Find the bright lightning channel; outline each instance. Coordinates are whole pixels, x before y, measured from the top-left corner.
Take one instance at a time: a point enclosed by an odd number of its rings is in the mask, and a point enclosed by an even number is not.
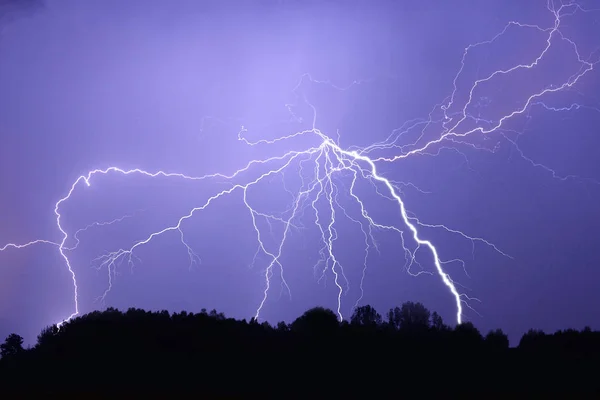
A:
[[[258,246],[252,264],[261,253],[270,259],[264,271],[265,286],[255,314],[258,319],[267,299],[275,268],[279,271],[283,289],[291,295],[281,259],[291,229],[303,226],[299,220],[308,210],[314,214],[313,222],[319,231],[322,245],[319,251],[320,259],[314,267],[322,280],[328,271],[332,272],[337,290],[337,316],[342,320],[342,296],[350,285],[338,256],[336,222],[343,216],[358,225],[364,238],[364,256],[359,287],[360,295],[354,306],[358,306],[364,295],[363,286],[370,250],[380,251],[374,236],[374,231],[390,231],[398,234],[405,257],[405,268],[410,275],[434,274],[428,271],[412,272],[411,267],[420,264],[416,259],[417,250],[425,249],[429,254],[437,275],[451,294],[456,308],[456,323],[463,322],[463,306],[469,307],[469,301],[478,300],[460,292],[457,284],[444,269],[443,265],[454,262],[465,264],[461,259],[442,260],[437,247],[420,233],[419,227],[442,229],[476,243],[483,243],[505,257],[511,257],[489,241],[440,224],[424,223],[408,210],[402,197],[402,187],[422,191],[411,183],[396,182],[383,176],[376,167],[381,163],[389,163],[420,155],[434,156],[447,149],[466,157],[457,147],[461,145],[480,150],[491,150],[465,140],[475,134],[489,135],[495,133],[504,138],[534,167],[540,167],[560,179],[579,178],[571,175],[562,178],[552,169],[525,156],[515,141],[507,138],[505,124],[535,106],[540,106],[549,111],[564,112],[586,108],[600,111],[596,108],[578,104],[561,107],[550,107],[542,101],[543,96],[571,88],[584,76],[593,70],[598,60],[582,57],[576,44],[559,30],[565,17],[590,11],[573,2],[556,6],[549,0],[546,7],[554,18],[550,28],[511,21],[492,39],[467,46],[464,50],[459,69],[453,81],[453,91],[445,101],[433,107],[428,118],[408,121],[389,135],[386,140],[364,147],[341,147],[339,131],[335,141],[316,127],[317,110],[305,97],[301,97],[313,111],[312,128],[274,139],[248,140],[243,125],[237,139],[249,146],[266,146],[303,136],[314,136],[320,144],[301,150],[290,151],[279,156],[251,161],[230,175],[219,173],[200,176],[113,167],[92,170],[76,179],[64,197],[55,202],[56,227],[62,239],[56,241],[39,239],[23,244],[6,243],[0,250],[21,249],[37,244],[49,244],[57,248],[71,276],[73,288],[73,312],[60,323],[59,327],[79,314],[79,291],[76,273],[69,256],[79,246],[81,234],[90,228],[116,224],[131,215],[104,222],[95,222],[71,234],[63,227],[61,208],[80,186],[90,186],[96,175],[121,174],[198,181],[220,178],[230,182],[230,187],[213,195],[178,219],[177,223],[154,232],[127,248],[110,252],[95,259],[108,270],[108,287],[100,298],[102,302],[110,292],[116,268],[124,261],[133,267],[135,252],[159,236],[172,232],[177,234],[190,259],[190,266],[201,261],[185,238],[183,224],[197,213],[207,209],[215,200],[241,191],[244,205],[250,214]],[[548,51],[559,41],[568,44],[580,66],[579,70],[562,82],[555,82],[523,99],[521,106],[492,121],[471,114],[476,91],[484,84],[502,76],[507,76],[521,70],[534,69],[547,58]],[[511,29],[535,30],[546,35],[545,45],[541,51],[531,55],[529,63],[518,64],[506,69],[499,69],[474,81],[468,89],[468,99],[457,107],[459,84],[469,54],[475,48],[494,43]],[[298,167],[302,185],[296,193],[284,188],[294,199],[285,218],[258,211],[247,198],[248,190],[266,179],[285,173]],[[356,193],[355,185],[361,178],[369,183],[378,195],[395,203],[404,226],[398,226],[377,221],[370,215],[364,200]],[[264,241],[265,232],[259,228],[258,218],[264,218],[271,227],[272,222],[283,224],[283,233],[275,249],[268,249]],[[352,181],[347,190],[349,197],[359,207],[360,213],[353,217],[338,200],[344,186],[334,178],[348,173]],[[273,167],[246,183],[234,183],[234,179],[258,165]],[[367,81],[356,81],[346,87],[335,86],[330,81],[317,81],[306,73],[300,80],[294,92],[306,81],[316,84],[324,84],[341,91]],[[416,140],[408,143],[400,142],[404,135],[419,128],[421,132]],[[434,139],[425,140],[426,131],[438,126],[439,131]],[[325,218],[316,206],[321,200],[328,205]],[[371,156],[378,151],[394,152],[394,156]],[[416,245],[412,249],[406,241],[408,235]],[[71,238],[76,243],[68,248],[67,243]]]

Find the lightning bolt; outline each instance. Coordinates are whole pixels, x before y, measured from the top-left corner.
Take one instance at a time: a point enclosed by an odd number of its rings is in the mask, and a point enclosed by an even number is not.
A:
[[[79,235],[82,233],[87,231],[92,228],[97,227],[101,227],[116,224],[125,220],[126,219],[133,218],[135,215],[135,213],[132,214],[128,214],[118,218],[113,219],[109,221],[97,222],[99,221],[93,222],[82,228],[76,231],[73,235],[73,239],[75,240],[75,244],[71,247],[65,247],[66,250],[73,251],[77,249],[80,243]],[[143,210],[139,210],[138,212],[145,211]]]
[[[293,232],[306,229],[303,221],[309,212],[320,237],[319,261],[314,265],[315,274],[323,281],[328,273],[332,273],[337,297],[336,315],[343,320],[342,301],[351,286],[339,257],[337,222],[345,217],[358,227],[364,240],[364,252],[357,307],[363,298],[368,261],[372,250],[379,251],[375,233],[385,231],[396,234],[404,255],[405,270],[412,276],[437,275],[452,296],[456,309],[456,321],[459,325],[464,319],[464,307],[471,308],[469,302],[479,300],[458,291],[461,286],[445,271],[444,266],[450,263],[466,264],[459,258],[443,259],[437,246],[422,234],[421,228],[440,229],[471,242],[474,250],[477,243],[488,246],[504,257],[512,257],[490,241],[441,224],[423,222],[407,209],[402,190],[410,189],[428,193],[409,182],[397,182],[384,176],[379,166],[418,156],[435,156],[450,149],[469,161],[461,147],[494,152],[498,146],[490,148],[470,140],[475,137],[505,139],[531,165],[546,170],[558,179],[577,178],[573,175],[562,177],[550,168],[527,157],[514,140],[508,137],[507,122],[527,113],[533,107],[541,107],[549,112],[565,112],[582,109],[600,110],[596,107],[576,103],[558,107],[547,105],[544,98],[554,93],[571,89],[586,75],[593,71],[599,59],[596,51],[583,58],[576,43],[560,30],[564,19],[577,14],[593,12],[571,1],[557,6],[549,0],[546,8],[553,18],[551,26],[547,27],[511,21],[496,35],[489,40],[469,45],[465,48],[448,97],[432,108],[427,118],[408,121],[390,133],[386,139],[365,147],[341,145],[340,131],[336,132],[335,140],[317,128],[317,111],[300,89],[306,83],[327,85],[336,90],[345,91],[370,81],[355,81],[344,87],[335,85],[329,81],[317,81],[309,74],[304,74],[293,91],[312,111],[312,128],[271,139],[248,139],[248,128],[242,125],[237,134],[238,140],[248,146],[269,146],[301,137],[310,137],[317,142],[306,148],[289,151],[279,156],[253,160],[229,175],[220,173],[197,176],[162,171],[150,172],[140,169],[123,169],[116,167],[92,170],[75,180],[66,194],[54,204],[56,227],[61,239],[56,241],[39,239],[23,244],[6,243],[0,250],[21,249],[38,244],[49,244],[57,248],[72,278],[74,310],[58,327],[79,314],[79,292],[76,272],[68,255],[79,247],[80,235],[88,229],[119,223],[131,215],[104,222],[95,222],[70,234],[63,226],[61,208],[80,187],[90,186],[96,176],[115,174],[184,180],[199,182],[218,179],[228,186],[191,209],[174,223],[150,234],[128,247],[109,252],[93,260],[108,271],[108,285],[100,300],[104,301],[111,291],[116,271],[124,262],[133,268],[138,250],[161,235],[176,234],[190,259],[190,267],[201,260],[185,237],[185,226],[195,214],[204,211],[221,198],[239,193],[251,219],[257,245],[252,265],[262,256],[269,258],[264,273],[264,288],[254,317],[259,318],[268,298],[274,273],[278,272],[281,279],[281,290],[291,295],[291,289],[285,277],[285,268],[281,258]],[[554,82],[524,97],[519,104],[495,120],[481,117],[481,108],[490,98],[476,96],[488,82],[529,70],[533,71],[547,60],[549,51],[560,42],[567,44],[580,68],[562,82]],[[496,70],[464,87],[460,85],[469,56],[474,49],[495,43],[510,30],[532,30],[545,35],[544,46],[526,62]],[[279,176],[291,201],[286,211],[277,214],[262,211],[254,205],[249,194],[259,183]],[[401,224],[386,223],[375,219],[356,188],[359,181],[367,182],[377,195],[395,204]],[[280,224],[284,230],[275,247],[266,245],[264,229],[259,226],[262,219],[268,224],[271,236],[275,237],[272,224]],[[296,192],[285,184],[285,173],[297,172],[301,182]],[[434,271],[426,271],[416,254],[426,252]],[[246,178],[257,166],[267,166],[268,170],[250,179]],[[291,105],[286,105],[296,123],[304,119],[294,113]],[[467,92],[466,100],[460,104],[460,91]],[[68,248],[67,242],[72,239],[76,243]],[[360,211],[352,215],[351,206]],[[404,138],[417,136],[414,140]],[[347,205],[342,198],[350,200]]]

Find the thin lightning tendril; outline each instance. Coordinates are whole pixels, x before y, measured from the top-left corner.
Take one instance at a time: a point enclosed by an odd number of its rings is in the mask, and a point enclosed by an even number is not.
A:
[[[359,286],[360,295],[353,307],[358,307],[364,296],[363,285],[371,249],[380,252],[374,233],[387,230],[397,234],[404,254],[406,271],[413,276],[435,273],[424,269],[417,259],[417,252],[422,249],[427,252],[438,276],[453,297],[456,308],[456,323],[463,322],[463,306],[472,309],[469,303],[480,300],[460,292],[457,287],[464,287],[453,280],[443,266],[458,262],[465,270],[465,262],[460,259],[442,259],[436,246],[421,233],[421,228],[440,229],[470,241],[475,251],[475,243],[482,243],[503,256],[512,258],[487,239],[472,236],[442,224],[424,223],[406,208],[402,190],[412,189],[424,194],[429,193],[408,182],[399,182],[386,178],[377,166],[416,156],[437,156],[441,151],[453,150],[468,162],[466,155],[456,147],[461,145],[477,150],[496,151],[467,140],[476,133],[489,137],[493,132],[508,141],[531,166],[542,168],[558,179],[579,178],[572,175],[561,177],[554,170],[527,157],[519,147],[517,141],[508,137],[506,123],[537,106],[553,113],[587,109],[600,112],[600,108],[574,103],[564,107],[549,106],[542,100],[544,96],[571,88],[595,67],[599,60],[584,59],[575,43],[561,32],[560,27],[564,17],[593,11],[572,2],[556,6],[549,0],[546,8],[554,17],[552,26],[547,28],[511,21],[492,39],[469,45],[464,50],[451,95],[432,109],[427,118],[408,121],[393,131],[385,140],[366,147],[353,146],[345,148],[340,145],[340,131],[336,132],[336,141],[316,128],[317,110],[303,95],[298,94],[313,111],[312,128],[272,139],[249,140],[245,135],[249,132],[243,125],[238,133],[238,140],[248,146],[267,146],[305,136],[311,136],[319,140],[319,145],[300,151],[290,151],[280,156],[252,161],[230,175],[218,173],[195,177],[179,173],[151,172],[140,169],[124,169],[113,167],[92,170],[76,179],[64,197],[55,203],[56,227],[62,238],[58,241],[38,239],[24,244],[7,243],[0,250],[19,249],[42,243],[56,246],[72,278],[74,311],[57,325],[60,326],[80,313],[77,276],[69,255],[78,248],[80,234],[91,228],[119,223],[129,215],[106,222],[94,222],[70,235],[63,226],[61,208],[81,185],[90,186],[95,175],[117,174],[199,181],[219,178],[228,182],[229,187],[213,195],[178,219],[177,223],[154,232],[131,246],[107,253],[93,260],[108,271],[108,286],[99,300],[104,301],[112,289],[115,272],[123,262],[132,267],[139,259],[135,252],[158,237],[171,232],[177,234],[190,259],[190,268],[202,261],[184,237],[184,223],[222,197],[241,192],[243,203],[250,215],[258,246],[251,265],[255,265],[260,255],[268,257],[268,264],[264,271],[265,286],[255,314],[258,319],[268,297],[275,268],[279,271],[283,290],[291,296],[290,286],[285,278],[282,256],[292,231],[306,229],[300,219],[305,219],[307,210],[315,215],[313,222],[320,234],[320,258],[313,268],[322,281],[328,272],[332,273],[337,294],[337,315],[342,320],[342,297],[351,287],[337,253],[338,231],[335,226],[338,218],[345,217],[359,227],[364,241],[364,255]],[[470,111],[477,108],[475,93],[483,85],[498,77],[536,68],[546,57],[548,52],[556,41],[566,42],[571,48],[581,68],[563,82],[551,85],[529,95],[520,106],[496,120],[486,120]],[[469,54],[473,49],[496,42],[511,29],[535,30],[546,35],[545,46],[529,62],[498,70],[473,82],[468,91],[468,98],[462,106],[457,106],[459,85]],[[250,202],[248,191],[259,183],[278,176],[283,180],[284,189],[293,201],[286,211],[277,215],[258,211]],[[395,203],[403,226],[378,222],[368,213],[368,208],[357,192],[356,186],[361,179],[369,183],[377,195]],[[283,225],[283,232],[275,249],[269,249],[264,240],[265,233],[259,226],[260,219],[265,220],[273,237],[273,224]],[[304,82],[327,85],[337,90],[344,91],[369,81],[356,81],[345,87],[336,86],[328,81],[318,81],[305,73],[293,91],[297,93]],[[297,167],[302,187],[296,192],[286,186],[284,173]],[[234,183],[243,174],[260,165],[273,167],[246,183]],[[344,193],[359,210],[358,216],[352,216],[348,205],[342,206],[339,197]],[[416,130],[421,130],[414,141],[401,143],[404,138]],[[296,122],[303,119],[294,114],[291,104],[286,106]],[[379,151],[394,152],[392,156],[372,156]],[[436,127],[440,128],[434,139],[425,140]],[[350,177],[350,185],[345,185],[341,177]],[[327,206],[326,212],[317,205],[324,202]],[[72,239],[75,245],[68,247],[67,242]],[[415,265],[422,269],[413,273]],[[411,249],[409,241],[416,243]]]

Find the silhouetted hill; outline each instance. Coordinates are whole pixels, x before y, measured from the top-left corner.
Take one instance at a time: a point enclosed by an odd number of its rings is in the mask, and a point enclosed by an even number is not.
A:
[[[382,394],[407,397],[466,392],[481,392],[486,394],[535,392],[568,393],[591,391],[600,387],[594,374],[600,360],[600,333],[589,330],[557,332],[551,335],[536,331],[525,333],[517,349],[509,349],[507,337],[499,329],[484,336],[469,322],[453,328],[446,326],[437,313],[431,314],[422,304],[409,302],[390,310],[384,318],[368,305],[356,309],[350,321],[339,323],[334,312],[321,308],[310,309],[291,324],[280,323],[275,326],[255,321],[234,320],[214,311],[195,314],[187,313],[149,312],[135,308],[124,312],[113,309],[88,314],[72,320],[59,329],[53,326],[43,329],[34,348],[22,349],[22,338],[12,333],[1,346],[0,374],[4,392],[9,393],[17,389],[19,394],[38,391],[66,393],[72,390],[109,394],[119,390],[135,389],[135,393],[163,390],[215,395],[250,394],[290,397],[299,395],[324,396],[328,394],[363,396]]]

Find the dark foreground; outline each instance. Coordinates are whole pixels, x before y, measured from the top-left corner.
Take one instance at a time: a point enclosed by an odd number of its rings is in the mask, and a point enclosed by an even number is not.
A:
[[[12,334],[1,347],[0,378],[2,398],[11,398],[31,393],[65,393],[74,392],[114,396],[146,393],[168,395],[186,393],[201,396],[251,395],[288,397],[361,396],[409,397],[471,393],[489,394],[512,393],[545,393],[559,395],[596,392],[600,387],[600,333],[589,330],[558,332],[552,335],[531,331],[523,336],[518,348],[509,348],[506,336],[500,331],[491,332],[484,338],[470,323],[448,328],[436,314],[431,315],[421,304],[407,303],[390,311],[384,320],[369,306],[358,308],[349,323],[339,323],[331,310],[311,309],[290,325],[281,323],[274,327],[265,324],[227,319],[217,312],[194,314],[154,313],[133,309],[124,313],[111,309],[86,315],[70,322],[58,330],[54,327],[47,328],[39,335],[37,345],[30,349],[22,349],[20,337]]]

